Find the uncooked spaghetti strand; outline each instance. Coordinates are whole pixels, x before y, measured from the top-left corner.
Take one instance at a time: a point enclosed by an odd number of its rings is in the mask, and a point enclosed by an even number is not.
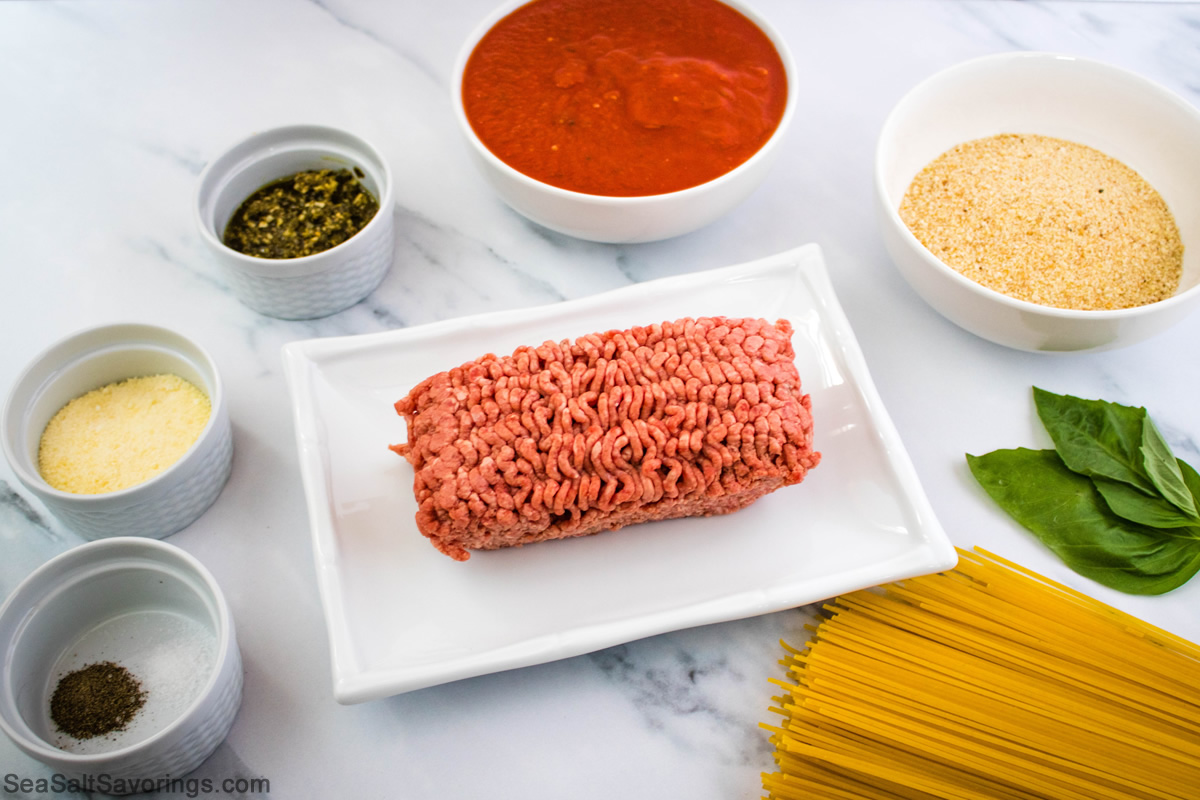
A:
[[[927,720],[929,724],[954,725],[957,718],[972,712],[976,714],[974,723],[981,726],[981,733],[1001,737],[1015,737],[1029,731],[1040,741],[1048,746],[1060,741],[1083,742],[1088,749],[1116,749],[1125,742],[1105,740],[1088,729],[1097,723],[1089,720],[1078,724],[1058,723],[1047,733],[1039,716],[1025,711],[1018,715],[1011,713],[1012,707],[1002,701],[939,684],[937,692],[920,690],[920,678],[914,678],[907,691],[895,683],[881,683],[877,676],[870,675],[866,664],[855,664],[853,659],[838,659],[835,670],[811,682],[806,707],[811,707],[811,702],[847,702],[856,707],[868,707],[873,704],[883,707],[893,707],[915,718]]]
[[[1176,748],[1189,758],[1200,758],[1200,740],[1196,736],[1196,724],[1170,725],[1158,719],[1159,708],[1134,708],[1135,714],[1108,711],[1097,699],[1108,700],[1104,694],[1080,693],[1059,686],[1059,695],[1054,694],[1054,682],[1013,675],[985,661],[971,660],[952,649],[945,649],[936,642],[916,637],[904,638],[902,634],[893,633],[897,646],[888,653],[904,652],[906,668],[921,675],[923,679],[940,681],[943,686],[952,684],[992,699],[998,699],[1048,718],[1049,724],[1058,725],[1063,711],[1070,711],[1087,721],[1079,726],[1086,729],[1097,727],[1101,734],[1126,743],[1131,735],[1173,740]],[[889,634],[886,629],[869,620],[859,619],[854,623],[864,629],[852,631],[850,623],[832,624],[823,634],[824,644],[841,643],[868,659],[878,657],[873,651],[876,641]],[[1196,714],[1200,709],[1180,705],[1172,719]],[[959,676],[980,675],[982,671],[990,676],[986,682]],[[1109,690],[1120,691],[1123,686],[1113,678]],[[867,680],[886,680],[878,675],[872,675]],[[901,644],[910,646],[908,652],[898,649]],[[936,671],[925,664],[938,664]]]
[[[801,772],[854,794],[862,784],[873,787],[862,798],[1030,798],[1105,800],[1112,798],[1193,798],[1200,774],[1196,743],[1200,648],[1002,559],[960,551],[960,569],[885,587],[886,603],[860,594],[837,599],[803,651],[790,648],[783,662],[794,682],[776,702],[786,721],[774,737],[781,774]],[[1098,642],[1120,640],[1119,657],[1100,659],[1102,668],[1091,667]],[[1030,629],[1030,635],[1013,627],[1013,620]],[[832,788],[815,796],[834,796]]]
[[[909,708],[925,708],[932,719],[974,714],[973,722],[982,725],[985,710],[995,708],[985,716],[988,724],[981,729],[1020,740],[1023,730],[1028,738],[1047,748],[1072,744],[1082,748],[1083,762],[1088,752],[1110,752],[1116,757],[1131,760],[1130,771],[1150,773],[1151,783],[1154,769],[1168,775],[1181,771],[1190,772],[1192,781],[1200,784],[1200,757],[1195,740],[1178,735],[1171,737],[1140,719],[1109,714],[1095,707],[1059,705],[1051,710],[1048,719],[1039,720],[1027,710],[1016,709],[1030,719],[1023,728],[1013,723],[1015,705],[1019,699],[976,697],[972,687],[957,686],[951,691],[947,685],[936,683],[937,691],[924,692],[919,687],[938,678],[927,673],[908,677],[907,696],[903,681],[884,679],[869,670],[870,660],[856,654],[831,651],[826,644],[821,651],[822,656],[832,655],[833,665],[826,671],[821,660],[813,660],[813,671],[825,677],[808,677],[808,697],[820,699],[834,686],[834,696],[838,695],[837,682],[851,682],[851,688],[841,690],[843,696],[867,703],[873,686],[882,686],[887,693],[874,702]],[[981,671],[981,683],[994,682],[997,676]],[[1139,756],[1132,751],[1139,747],[1146,748]],[[1075,721],[1068,724],[1055,716]],[[1110,729],[1117,731],[1116,735],[1108,735]]]
[[[914,762],[886,761],[822,749],[801,743],[791,746],[794,753],[824,762],[832,766],[853,770],[861,780],[880,779],[929,793],[946,800],[994,800],[997,795],[989,788],[975,788],[960,775],[950,779],[934,774],[923,765],[915,766]],[[1061,795],[1052,794],[1046,795],[1064,800],[1116,800],[1113,796],[1099,795],[1086,795],[1073,793],[1068,786]],[[1041,791],[1040,786],[1033,786],[1037,790]],[[1052,787],[1056,792],[1058,787]]]
[[[905,737],[889,738],[864,736],[852,729],[823,725],[800,726],[790,725],[783,747],[799,744],[815,748],[812,752],[839,754],[878,764],[891,764],[893,768],[916,771],[927,778],[935,777],[942,782],[978,792],[985,792],[988,797],[1023,797],[1020,793],[996,781],[990,771],[973,774],[960,763],[940,757],[933,749],[923,746],[923,742]],[[883,780],[889,773],[873,771],[874,780]],[[893,780],[908,780],[897,778],[892,774]]]
[[[1038,669],[1047,674],[1074,681],[1080,688],[1097,693],[1107,694],[1113,691],[1113,687],[1097,686],[1107,680],[1104,670],[1086,665],[1058,663],[1052,655],[1048,661],[1037,651],[1025,651],[1010,645],[991,643],[980,634],[960,630],[956,633],[930,615],[910,615],[906,620],[903,611],[883,605],[888,600],[874,596],[856,597],[852,595],[846,601],[850,607],[866,612],[871,616],[881,616],[894,621],[899,628],[912,627],[930,638],[940,636],[960,643],[972,641],[995,658],[1003,658],[1023,670],[1034,671]],[[1161,706],[1164,688],[1151,688],[1139,685],[1131,685],[1121,671],[1118,689],[1123,688],[1127,691],[1115,695],[1116,700],[1135,707],[1142,704],[1165,717],[1167,713]],[[1176,716],[1174,720],[1200,735],[1200,724],[1194,715]],[[1180,684],[1177,679],[1168,689],[1173,689]],[[1174,698],[1180,696],[1172,691],[1166,693]],[[1139,676],[1144,676],[1145,672],[1138,670]]]
[[[777,746],[777,760],[785,770],[789,764],[804,764],[786,753],[787,741],[814,743],[850,754],[860,750],[877,750],[869,757],[875,760],[885,759],[888,754],[887,746],[895,747],[890,743],[880,744],[849,729],[839,726],[836,721],[825,719],[816,722],[794,714],[785,721],[786,732],[772,739],[778,742],[784,738],[783,744]],[[877,789],[865,795],[873,799],[882,797],[923,798],[933,796],[908,787],[900,787],[895,784],[888,784],[886,795],[882,793],[882,787],[876,784],[883,779],[878,776],[857,776],[869,779]],[[986,796],[990,798],[1008,798],[1010,794],[993,785]],[[1010,795],[1015,800],[1028,799],[1028,794],[1015,793]],[[817,768],[810,762],[803,771],[807,775]],[[967,779],[960,774],[950,777],[960,784]],[[821,763],[818,768],[828,770],[832,768],[829,764]],[[919,758],[923,757],[919,750],[913,754]],[[923,771],[929,772],[932,767],[926,766]],[[792,769],[796,773],[802,770]]]
[[[776,760],[787,776],[818,784],[833,786],[860,793],[865,797],[874,800],[885,797],[903,800],[922,800],[931,796],[925,792],[875,776],[863,774],[821,761],[808,760],[789,751],[789,747],[794,743],[805,741],[790,734],[785,734],[777,738]],[[854,752],[852,747],[845,752]]]
[[[812,800],[816,798],[836,800],[936,800],[936,796],[906,787],[875,781],[863,781],[857,773],[830,769],[825,765],[815,765],[798,758],[794,758],[780,766],[791,770],[764,776],[764,788],[769,790],[777,800]]]
[[[952,758],[960,747],[974,748],[1000,766],[1020,760],[1045,765],[1027,767],[1032,770],[1067,775],[1068,784],[1077,783],[1075,775],[1084,775],[1100,783],[1121,787],[1122,791],[1162,798],[1177,797],[1176,789],[1168,786],[1168,791],[1155,791],[1152,786],[1157,779],[1172,782],[1168,776],[1178,773],[1180,785],[1200,785],[1200,772],[1193,766],[1189,775],[1183,774],[1185,765],[1145,752],[1131,760],[1129,749],[1119,747],[1117,743],[1100,741],[1085,728],[1071,731],[1074,736],[1061,735],[1056,739],[1037,728],[1007,723],[1000,713],[959,704],[948,697],[940,698],[942,706],[936,713],[922,710],[920,703],[903,703],[899,697],[877,694],[870,687],[855,683],[854,676],[848,675],[841,690],[806,699],[805,711],[817,718],[816,724],[833,719],[842,722],[857,720],[863,734],[886,730],[894,747],[912,739],[917,750],[933,742],[945,743]],[[1089,759],[1102,763],[1123,763],[1120,773],[1088,764]],[[972,713],[976,714],[971,725],[959,721]],[[924,698],[926,703],[938,703],[939,697],[930,695]],[[978,724],[986,718],[987,725]]]
[[[927,635],[954,636],[952,641],[969,644],[971,648],[1011,648],[1021,643],[1026,634],[1013,635],[1013,631],[1004,627],[985,628],[983,619],[975,613],[967,617],[969,610],[953,604],[957,597],[937,602],[931,601],[915,587],[890,587],[884,595],[866,592],[852,594],[840,600],[847,608],[855,610],[868,617],[876,617],[902,628],[921,632]],[[975,637],[974,641],[967,642],[961,637],[969,637],[972,633]],[[1024,640],[1025,644],[1033,643],[1033,636]]]
[[[1052,614],[1034,614],[1006,602],[996,603],[993,596],[981,591],[969,592],[950,589],[948,580],[943,585],[931,584],[888,587],[887,596],[900,598],[929,612],[930,616],[950,619],[1004,638],[1006,646],[1021,644],[1033,651],[1044,652],[1064,661],[1074,663],[1085,669],[1105,669],[1109,671],[1126,671],[1130,660],[1114,657],[1096,645],[1108,638],[1111,630],[1081,630],[1054,619]],[[1171,667],[1155,657],[1163,653],[1159,647],[1156,652],[1141,652],[1138,661],[1140,674],[1150,678],[1161,663],[1168,673]],[[1041,632],[1040,637],[1016,629],[998,619],[1024,619],[1028,625]],[[848,602],[869,603],[880,598],[857,593],[849,597]],[[1200,699],[1200,691],[1184,685],[1183,690]],[[1181,686],[1175,678],[1170,687],[1173,692]],[[883,613],[879,606],[872,606],[873,613]],[[956,607],[955,602],[962,602],[962,607]],[[915,624],[910,620],[905,624]]]
[[[979,758],[962,758],[961,746],[970,742],[945,736],[939,729],[908,725],[887,707],[873,707],[868,703],[852,708],[832,708],[817,700],[806,703],[805,711],[812,711],[800,725],[796,715],[788,722],[786,735],[813,746],[819,746],[829,751],[853,754],[859,751],[874,751],[869,760],[884,761],[890,755],[903,750],[909,757],[925,760],[924,772],[930,772],[932,764],[959,773],[959,782],[967,779],[968,773],[963,771],[966,766],[976,775],[974,780],[997,789],[992,777],[1008,769],[1008,755],[989,762],[986,752]],[[1073,779],[1067,782],[1068,787],[1074,783]]]
[[[1052,681],[1034,681],[994,669],[994,665],[985,662],[965,660],[954,650],[944,650],[935,642],[913,637],[910,643],[921,648],[903,655],[907,668],[921,675],[922,679],[960,686],[964,690],[1011,703],[1047,717],[1054,725],[1063,710],[1073,709],[1082,714],[1100,717],[1087,723],[1088,727],[1101,722],[1102,734],[1126,742],[1127,734],[1172,737],[1181,741],[1180,749],[1192,757],[1200,755],[1200,742],[1194,740],[1189,730],[1178,731],[1152,719],[1136,714],[1132,723],[1127,712],[1113,713],[1096,704],[1094,694],[1074,695],[1073,691],[1060,689],[1061,695],[1054,697]],[[887,630],[861,619],[856,621],[868,629],[864,632],[850,632],[847,624],[833,625],[823,633],[824,653],[828,652],[829,645],[837,643],[856,651],[861,648],[864,658],[880,658],[873,649],[877,640],[887,635]],[[988,681],[977,680],[981,669],[990,675]],[[910,642],[894,633],[893,638],[901,644]],[[878,675],[873,675],[870,680],[885,680]],[[1031,695],[1038,702],[1030,703],[1027,698]],[[888,654],[901,652],[892,647]],[[924,665],[939,664],[936,669]],[[1117,683],[1113,688],[1119,691],[1121,686]],[[1131,725],[1136,731],[1127,730]]]
[[[995,569],[1005,569],[1018,574],[1025,580],[1042,585],[1071,599],[1078,605],[1093,613],[1111,619],[1123,629],[1129,632],[1135,632],[1182,655],[1186,655],[1193,660],[1200,662],[1200,643],[1192,642],[1118,609],[1103,603],[1081,592],[982,548],[977,547],[970,551],[959,550],[960,558],[959,569],[969,569],[978,564],[988,565]]]
[[[772,797],[782,800],[810,800],[816,796],[827,800],[886,800],[877,795],[867,794],[857,790],[836,786],[824,781],[812,780],[808,778],[784,773],[774,774],[762,773],[763,788],[769,791]],[[887,800],[893,800],[890,796]]]
[[[1096,649],[1094,634],[1076,627],[1080,622],[1093,629],[1110,627],[1111,623],[1099,614],[1073,615],[1071,624],[1057,614],[1046,614],[1047,607],[1055,607],[1069,614],[1078,607],[1078,603],[1020,575],[1010,575],[1007,581],[993,581],[995,565],[972,563],[960,557],[960,568],[951,573],[935,576],[925,576],[888,587],[886,591],[892,594],[904,594],[910,586],[918,593],[913,603],[932,608],[936,598],[945,601],[950,608],[960,605],[974,612],[1004,633],[1005,637],[1034,643],[1036,647],[1074,641],[1088,649]],[[1037,592],[1038,609],[1030,608],[1027,601],[1031,592]],[[1069,658],[1074,654],[1068,651],[1065,656]],[[1054,636],[1045,636],[1049,630]]]
[[[1180,671],[1195,670],[1200,648],[1078,593],[1068,594],[1067,587],[1053,588],[1024,575],[1015,575],[1008,581],[994,579],[1002,567],[994,564],[977,564],[961,559],[959,568],[972,571],[976,581],[985,587],[980,590],[1005,604],[997,612],[1014,619],[1018,614],[1033,630],[1040,630],[1047,645],[1054,645],[1059,656],[1086,664],[1101,664],[1113,671],[1137,670],[1143,682],[1165,683],[1167,690],[1200,702],[1200,688],[1180,680]],[[1120,634],[1133,634],[1125,638],[1125,647],[1118,649],[1103,648],[1100,644]],[[1040,608],[1035,609],[1027,606],[1035,591]],[[1076,626],[1087,622],[1087,629]]]
[[[878,775],[867,774],[832,763],[823,762],[819,774],[822,779],[829,781],[839,780],[844,783],[851,782],[867,789],[868,797],[875,798],[887,796],[909,800],[920,800],[938,797],[934,793]]]
[[[967,739],[946,738],[946,746],[942,747],[937,740],[936,731],[920,730],[912,736],[900,732],[902,726],[894,725],[892,716],[877,709],[873,715],[869,709],[855,723],[868,734],[874,727],[876,734],[886,730],[886,742],[890,750],[907,750],[914,756],[934,757],[948,766],[953,766],[957,757],[960,767],[964,761],[961,748],[972,746]],[[832,733],[823,727],[829,720],[823,719],[805,730],[793,723],[788,725],[788,734],[814,745],[819,744],[834,751],[851,752],[860,746],[856,743],[842,747],[838,745],[854,740],[868,742],[868,750],[870,740],[849,735],[835,725]],[[1101,782],[1090,785],[1088,796],[1097,798],[1106,796],[1133,797],[1170,797],[1183,796],[1151,791],[1138,791],[1138,780],[1127,779],[1117,781],[1125,785],[1115,796],[1105,784],[1106,772],[1092,769],[1091,774]],[[1075,773],[1071,772],[1072,762],[1065,761],[1054,766],[1042,786],[1057,786],[1049,793],[1055,797],[1065,797],[1070,789],[1077,787],[1080,781]],[[1014,756],[1028,757],[1037,753],[1026,747],[1026,752],[1015,754],[1006,750],[998,750],[991,763],[978,762],[973,765],[975,772],[985,779],[991,775],[1001,775],[1015,763]],[[1034,771],[1048,772],[1044,765],[1022,764],[1026,777]],[[847,715],[843,711],[836,719],[843,722]],[[872,757],[879,761],[879,753]],[[1059,774],[1066,769],[1067,775]],[[830,740],[829,735],[838,737]]]
[[[840,780],[842,785],[848,785],[863,789],[865,796],[873,798],[882,796],[907,797],[928,795],[952,798],[956,800],[982,800],[952,786],[948,787],[954,794],[939,790],[940,782],[930,777],[928,773],[910,776],[904,769],[895,770],[884,764],[846,753],[833,753],[805,743],[793,741],[787,744],[789,754],[808,768],[801,774],[811,778],[818,776]]]
[[[902,748],[914,754],[923,752],[934,761],[949,765],[959,763],[981,777],[1001,774],[1009,763],[1021,763],[1025,776],[1038,775],[1045,786],[1058,785],[1059,796],[1063,791],[1062,786],[1076,788],[1086,780],[1092,796],[1099,797],[1115,783],[1132,796],[1169,797],[1173,795],[1140,790],[1141,777],[1153,779],[1153,773],[1132,779],[1126,775],[1113,776],[1103,769],[1082,770],[1086,777],[1073,767],[1078,762],[1055,753],[1041,754],[1036,748],[979,731],[972,731],[969,726],[943,719],[933,721],[912,717],[889,706],[878,706],[854,697],[840,697],[835,699],[814,701],[812,705],[824,719],[835,719],[864,734],[887,735],[890,746]],[[1108,753],[1116,758],[1121,755],[1110,747]]]

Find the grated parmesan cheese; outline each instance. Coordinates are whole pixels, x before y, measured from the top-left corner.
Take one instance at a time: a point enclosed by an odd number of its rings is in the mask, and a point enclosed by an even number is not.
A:
[[[39,449],[39,470],[47,483],[60,490],[80,494],[97,494],[120,490],[145,482],[176,462],[196,441],[211,415],[211,401],[199,388],[177,376],[166,374],[133,378],[101,387],[72,400],[56,413],[43,432]]]

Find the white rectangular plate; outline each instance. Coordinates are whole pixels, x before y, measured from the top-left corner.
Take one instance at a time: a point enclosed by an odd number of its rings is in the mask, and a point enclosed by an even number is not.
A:
[[[310,518],[318,579],[328,625],[336,700],[349,704],[482,674],[556,660],[667,631],[783,610],[865,587],[945,569],[956,563],[956,553],[941,529],[869,376],[855,338],[833,292],[818,246],[810,245],[751,263],[649,282],[590,297],[537,308],[501,312],[376,334],[300,341],[284,346],[284,362],[293,402],[300,463]],[[587,537],[475,554],[466,562],[456,562],[436,551],[414,526],[413,469],[386,446],[406,440],[405,424],[392,405],[425,377],[492,352],[679,318],[713,315],[790,319],[795,328],[796,364],[813,406],[816,445],[824,459],[800,485],[782,489],[731,515],[649,523]]]

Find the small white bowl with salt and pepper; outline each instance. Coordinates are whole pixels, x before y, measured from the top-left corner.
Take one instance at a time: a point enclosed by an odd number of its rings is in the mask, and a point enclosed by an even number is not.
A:
[[[1200,130],[1200,112],[1172,92],[1140,76],[1100,62],[1051,53],[1019,52],[983,57],[948,68],[919,83],[893,108],[878,137],[875,168],[876,211],[884,243],[899,272],[927,303],[958,326],[994,343],[1032,352],[1101,351],[1140,342],[1167,329],[1200,306]],[[1022,160],[1052,165],[1035,170],[1007,169]]]
[[[216,581],[204,566],[179,547],[155,539],[120,537],[84,543],[46,562],[23,581],[0,608],[0,729],[25,753],[51,767],[71,791],[117,795],[161,789],[198,767],[222,742],[233,724],[242,696],[242,665],[231,612]]]
[[[212,160],[200,174],[193,211],[200,234],[240,302],[264,315],[285,319],[323,318],[357,304],[377,288],[389,271],[394,257],[394,191],[389,163],[373,145],[348,131],[317,125],[292,125],[258,132],[234,144]],[[229,239],[230,225],[252,198],[274,185],[312,178],[320,174],[328,187],[336,180],[340,186],[314,202],[318,190],[313,183],[284,187],[280,215],[260,210],[245,219],[278,244],[285,236],[314,237],[310,244],[285,255],[268,247],[252,247]],[[360,200],[364,190],[377,205],[377,211],[362,224],[344,198],[351,191]],[[279,220],[290,208],[308,218],[289,230],[279,228]]]

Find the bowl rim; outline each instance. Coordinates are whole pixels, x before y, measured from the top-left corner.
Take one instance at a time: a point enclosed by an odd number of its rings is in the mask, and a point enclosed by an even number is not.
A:
[[[950,280],[959,287],[1019,312],[1036,314],[1056,319],[1100,322],[1141,317],[1193,301],[1195,295],[1200,294],[1200,282],[1161,300],[1138,306],[1116,309],[1071,309],[1039,304],[1010,296],[972,280],[938,258],[921,243],[903,221],[887,189],[883,168],[888,149],[894,146],[894,129],[910,104],[960,74],[992,65],[1023,61],[1051,61],[1077,64],[1086,69],[1096,70],[1142,86],[1148,94],[1180,108],[1200,126],[1200,111],[1175,92],[1137,73],[1099,60],[1051,51],[1012,51],[971,58],[943,68],[921,80],[902,95],[886,117],[876,141],[873,175],[874,189],[878,202],[889,221],[910,248],[939,275]]]
[[[224,594],[212,573],[194,556],[176,545],[158,539],[130,536],[89,541],[71,548],[48,559],[26,576],[0,606],[0,619],[19,613],[18,632],[22,629],[33,607],[17,608],[17,603],[28,595],[36,604],[56,583],[38,589],[48,574],[62,570],[72,573],[88,570],[90,578],[106,565],[124,563],[136,558],[158,561],[160,553],[181,561],[212,596],[215,614],[217,646],[212,668],[204,685],[189,705],[173,720],[151,736],[122,748],[100,753],[79,754],[55,747],[36,736],[27,736],[14,728],[4,714],[0,714],[0,730],[29,754],[41,761],[78,769],[100,765],[151,749],[191,723],[196,713],[212,696],[236,642],[235,622]],[[7,700],[10,695],[6,668],[0,688]],[[137,553],[136,547],[160,552],[149,556]],[[107,554],[105,550],[116,550],[116,554]],[[121,554],[133,547],[135,552]],[[2,644],[6,646],[12,643],[7,639]]]
[[[787,86],[787,97],[783,113],[774,131],[752,155],[734,168],[703,183],[674,191],[647,195],[618,196],[586,193],[557,187],[528,176],[506,163],[483,144],[467,118],[462,98],[462,81],[467,63],[480,40],[501,20],[518,9],[539,0],[505,0],[478,23],[460,47],[452,72],[451,89],[455,118],[472,151],[507,178],[526,188],[544,192],[555,198],[592,203],[600,206],[635,207],[658,203],[667,198],[686,198],[707,193],[739,178],[742,174],[756,169],[759,163],[771,156],[771,152],[785,136],[796,113],[798,102],[795,61],[786,41],[768,21],[744,0],[715,0],[743,15],[764,33],[774,47],[783,65]]]
[[[86,327],[62,337],[45,347],[29,360],[12,384],[0,414],[0,445],[11,468],[25,486],[44,498],[85,508],[90,505],[110,505],[124,500],[135,501],[138,494],[153,494],[160,485],[172,480],[177,473],[187,468],[187,463],[217,435],[227,416],[227,399],[221,374],[210,353],[189,337],[163,326],[138,322],[115,322]],[[38,368],[49,361],[55,351],[77,342],[81,344],[90,338],[107,331],[129,331],[122,341],[109,343],[101,347],[90,347],[70,358],[65,365],[74,366],[96,355],[97,350],[110,351],[115,348],[128,348],[146,344],[132,341],[139,331],[160,337],[164,335],[182,340],[192,346],[204,361],[203,365],[212,374],[213,390],[209,395],[210,417],[194,442],[174,463],[145,481],[115,491],[91,494],[69,492],[50,485],[36,469],[31,471],[25,467],[25,459],[14,452],[13,441],[19,433],[9,425],[19,390],[32,380]],[[155,346],[168,350],[185,360],[192,360],[177,350],[174,343],[158,342]],[[41,380],[38,387],[30,388],[30,399],[36,398],[47,381]],[[53,370],[54,375],[62,374],[64,363],[60,361]]]
[[[267,128],[245,135],[217,151],[201,171],[193,193],[192,214],[203,239],[214,249],[243,269],[266,277],[299,278],[333,268],[339,257],[350,247],[367,238],[365,234],[390,224],[395,190],[391,166],[380,150],[368,140],[347,130],[327,125],[308,123],[294,123]],[[304,256],[286,259],[268,259],[247,255],[226,245],[210,226],[204,212],[206,195],[216,189],[212,185],[218,178],[274,155],[292,139],[313,139],[311,150],[321,151],[320,140],[326,140],[330,145],[340,138],[368,154],[379,166],[378,171],[373,164],[358,164],[365,171],[369,171],[382,188],[378,211],[368,224],[346,240],[331,248]],[[267,150],[226,164],[240,150],[251,148],[258,142],[267,142],[273,139],[279,140]]]

